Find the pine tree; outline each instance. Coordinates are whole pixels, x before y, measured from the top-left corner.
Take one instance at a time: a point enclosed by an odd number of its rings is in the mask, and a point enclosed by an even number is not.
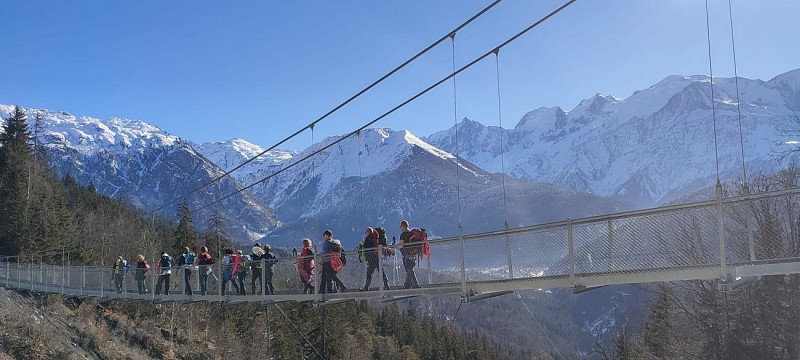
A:
[[[177,211],[178,225],[173,235],[174,239],[174,244],[173,246],[174,254],[180,254],[185,247],[194,248],[196,243],[197,235],[192,225],[192,220],[191,211],[186,201],[184,201],[178,205]]]
[[[5,122],[3,128],[4,132],[0,136],[0,190],[0,254],[16,255],[31,242],[27,224],[29,214],[31,158],[30,139],[30,133],[27,127],[27,117],[20,107],[15,107],[14,112]]]
[[[231,246],[231,240],[224,230],[224,223],[219,213],[215,212],[209,220],[207,224],[207,228],[204,234],[204,244],[212,254],[217,254],[217,256],[221,256],[221,250]]]
[[[650,309],[650,314],[644,331],[643,338],[644,346],[651,356],[658,359],[671,359],[675,357],[673,349],[673,320],[671,294],[671,289],[666,286],[661,286],[657,300]]]

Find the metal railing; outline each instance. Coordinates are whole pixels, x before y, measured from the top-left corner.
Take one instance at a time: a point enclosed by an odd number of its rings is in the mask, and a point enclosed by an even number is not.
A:
[[[431,257],[403,258],[401,250],[390,246],[395,255],[386,254],[383,248],[345,251],[346,265],[336,275],[346,287],[320,295],[324,254],[308,257],[314,264],[313,284],[318,293],[305,293],[297,268],[299,258],[285,258],[248,264],[240,274],[231,274],[231,266],[220,261],[208,267],[172,267],[170,277],[157,274],[155,268],[145,272],[132,268],[117,273],[109,267],[52,265],[41,263],[21,262],[19,257],[0,257],[0,286],[67,295],[158,301],[258,301],[267,303],[278,301],[316,301],[376,297],[392,297],[454,293],[469,296],[485,292],[558,287],[590,287],[599,285],[681,280],[708,280],[735,281],[738,277],[800,272],[800,188],[781,191],[565,221],[501,231],[430,240]],[[200,292],[200,271],[209,271],[206,295]],[[241,278],[246,291],[243,296],[234,291],[230,283]],[[406,265],[412,263],[416,282],[407,281]],[[368,290],[362,292],[370,266],[375,268]],[[186,270],[191,272],[189,280],[191,295],[184,291]],[[275,295],[260,290],[267,289],[270,279]],[[160,294],[155,293],[160,278],[163,283]],[[384,288],[383,279],[385,274],[389,288]]]

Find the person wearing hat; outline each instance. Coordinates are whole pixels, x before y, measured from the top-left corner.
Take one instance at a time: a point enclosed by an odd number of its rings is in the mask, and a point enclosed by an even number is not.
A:
[[[123,257],[122,255],[119,255],[115,261],[112,270],[112,279],[117,290],[117,293],[123,293],[123,288],[124,276],[127,271],[128,267],[127,261]]]
[[[184,273],[184,278],[185,286],[184,295],[193,295],[191,284],[191,277],[196,255],[191,251],[189,247],[184,247],[181,255],[178,260],[178,270],[183,269]]]

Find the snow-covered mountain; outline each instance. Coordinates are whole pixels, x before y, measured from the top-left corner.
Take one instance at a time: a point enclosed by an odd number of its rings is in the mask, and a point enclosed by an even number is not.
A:
[[[153,210],[178,195],[190,191],[220,175],[222,171],[214,164],[196,152],[189,143],[154,126],[142,121],[117,118],[102,120],[85,116],[78,117],[64,112],[32,109],[25,109],[32,130],[34,126],[36,112],[41,113],[41,131],[37,135],[38,140],[46,150],[48,161],[60,175],[72,174],[83,185],[91,183],[99,193],[123,200],[145,210]],[[260,237],[278,224],[271,210],[247,193],[224,200],[219,207],[215,207],[229,226],[229,233],[242,241]],[[186,199],[192,207],[197,207],[234,191],[240,186],[233,180],[226,179],[191,195]],[[203,229],[210,212],[194,214],[195,225],[199,229]],[[0,104],[0,117],[7,118],[13,107]],[[175,204],[162,210],[163,215],[171,218],[175,215]]]
[[[261,154],[265,149],[264,149],[241,138],[237,138],[226,141],[210,142],[192,145],[202,155],[225,171],[229,171],[243,163],[249,159]],[[231,174],[236,179],[243,185],[263,174],[265,170],[274,169],[275,166],[292,158],[298,152],[276,149],[259,156],[254,160]]]
[[[328,227],[350,248],[356,244],[366,226],[385,226],[395,236],[400,219],[409,219],[413,226],[425,226],[433,236],[450,236],[458,234],[460,217],[464,234],[502,229],[504,225],[504,208],[508,211],[509,226],[513,227],[630,209],[631,205],[618,200],[560,190],[551,185],[519,180],[506,176],[505,183],[507,205],[503,206],[503,178],[499,175],[489,173],[466,161],[456,162],[455,156],[432,146],[410,132],[378,128],[362,131],[360,137],[347,138],[320,153],[310,161],[301,162],[254,188],[254,194],[271,206],[286,225],[269,234],[270,243],[295,245],[304,237],[317,237]],[[341,139],[341,137],[330,137],[294,156],[299,159]],[[283,169],[292,161],[280,165]]]
[[[714,184],[716,169],[710,83],[707,76],[670,76],[647,89],[637,91],[625,99],[598,94],[582,101],[570,111],[555,107],[543,107],[527,113],[513,129],[504,129],[465,119],[453,128],[433,134],[425,140],[443,150],[455,153],[490,172],[502,172],[500,138],[504,139],[502,157],[506,173],[518,178],[550,183],[567,188],[602,195],[624,195],[644,206],[654,205]],[[800,129],[797,112],[800,108],[800,69],[777,76],[769,81],[738,78],[743,148],[740,144],[739,119],[737,109],[735,80],[731,78],[714,78],[714,95],[720,175],[723,180],[742,179],[742,150],[749,175],[778,167],[775,155],[787,149],[785,141],[791,140],[783,129]]]

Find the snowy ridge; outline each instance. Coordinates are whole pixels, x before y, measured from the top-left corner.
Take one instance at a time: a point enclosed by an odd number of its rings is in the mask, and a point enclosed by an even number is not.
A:
[[[256,194],[273,208],[277,209],[298,196],[298,192],[303,191],[313,184],[313,203],[317,203],[327,196],[344,179],[353,177],[368,178],[393,172],[405,164],[414,154],[415,149],[429,154],[443,160],[455,162],[456,157],[427,143],[407,130],[394,130],[383,128],[373,128],[362,131],[360,135],[350,137],[311,158],[268,180],[261,190],[256,189]],[[283,168],[342,138],[342,136],[333,136],[325,139],[277,165],[252,174],[253,176],[242,183],[249,183],[272,174],[280,168]],[[318,207],[310,207],[302,216],[309,216],[319,211]],[[473,169],[461,164],[462,168],[477,177]]]
[[[39,141],[46,146],[73,149],[85,156],[95,155],[102,151],[109,151],[119,154],[134,152],[142,153],[149,148],[157,148],[170,147],[181,141],[179,137],[169,134],[157,127],[139,120],[134,120],[115,118],[104,120],[86,116],[78,117],[65,112],[60,112],[43,109],[23,109],[28,116],[29,129],[32,131],[35,113],[41,114],[43,122],[43,132],[39,136]],[[7,118],[13,110],[14,106],[0,105],[0,117]]]
[[[91,183],[99,193],[120,199],[146,210],[157,208],[177,194],[185,193],[224,173],[219,167],[203,157],[187,142],[143,121],[118,118],[103,120],[86,116],[77,117],[67,113],[47,110],[24,109],[28,118],[29,129],[33,132],[36,113],[41,115],[40,131],[37,135],[38,142],[46,149],[48,162],[60,176],[71,174],[83,185]],[[279,224],[270,210],[249,193],[243,193],[225,200],[217,210],[226,222],[229,233],[240,239],[257,239]],[[232,179],[224,179],[215,186],[188,196],[189,207],[196,207],[222,195],[231,193],[240,186]],[[0,116],[7,119],[13,110],[12,106],[0,105]],[[209,214],[195,214],[196,224],[202,226]],[[162,214],[170,218],[174,215],[174,208],[170,206],[162,209]]]
[[[570,189],[604,195],[624,194],[644,205],[651,206],[674,198],[687,191],[712,184],[715,177],[714,136],[711,114],[710,82],[708,76],[669,76],[650,88],[637,91],[625,99],[599,94],[584,100],[567,113],[558,107],[536,109],[524,115],[515,128],[509,130],[486,126],[467,119],[458,124],[459,138],[471,139],[456,146],[454,128],[435,133],[425,140],[444,150],[455,153],[490,172],[501,172],[499,140],[501,133],[504,139],[503,150],[507,173],[518,178],[552,183]],[[745,161],[749,174],[776,168],[775,155],[785,149],[784,143],[788,138],[777,129],[798,129],[796,110],[800,110],[800,69],[780,75],[769,81],[739,79]],[[721,178],[729,180],[742,177],[742,163],[735,83],[733,78],[714,78],[717,134]]]
[[[237,138],[226,141],[212,142],[208,142],[192,146],[202,155],[225,171],[228,171],[243,163],[249,159],[263,152],[263,148],[240,138]],[[276,149],[263,154],[250,163],[233,173],[232,176],[244,183],[262,168],[280,164],[291,159],[297,154],[296,152]]]

